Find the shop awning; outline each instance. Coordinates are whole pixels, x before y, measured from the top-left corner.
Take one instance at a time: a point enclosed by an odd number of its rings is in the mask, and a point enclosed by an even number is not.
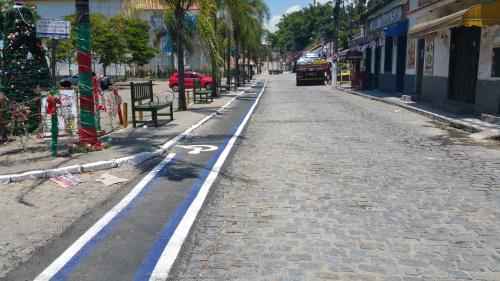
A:
[[[480,27],[485,26],[500,25],[500,1],[496,1],[491,3],[480,4],[440,18],[413,26],[408,33],[408,37],[414,38],[419,37],[442,30],[462,26],[476,26]]]

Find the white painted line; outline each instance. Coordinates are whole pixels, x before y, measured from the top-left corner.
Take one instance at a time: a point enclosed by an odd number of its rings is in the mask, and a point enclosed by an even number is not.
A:
[[[164,167],[175,157],[175,153],[170,153],[133,188],[122,200],[109,211],[90,228],[81,236],[41,273],[33,280],[38,281],[47,281],[60,271],[62,267],[68,263],[74,256],[114,218],[124,209],[128,206],[133,199],[140,193],[151,180],[155,178],[160,171]]]
[[[202,186],[196,198],[195,198],[177,227],[162,253],[153,271],[149,280],[152,281],[162,281],[166,280],[175,261],[186,238],[189,233],[189,231],[197,216],[208,194],[233,146],[251,116],[261,97],[267,84],[267,79],[263,88],[259,95],[235,133],[231,138],[210,172]]]

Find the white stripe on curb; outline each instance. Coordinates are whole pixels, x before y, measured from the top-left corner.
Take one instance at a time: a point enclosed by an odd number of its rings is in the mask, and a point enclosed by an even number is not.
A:
[[[90,228],[76,241],[68,248],[53,262],[41,273],[33,280],[38,281],[48,281],[56,274],[94,237],[113,219],[124,209],[130,204],[130,203],[161,170],[164,167],[175,157],[175,153],[171,153],[143,178],[124,198],[100,219]]]
[[[167,142],[161,146],[161,148],[153,152],[145,152],[106,161],[104,162],[115,162],[115,164],[110,163],[107,165],[102,165],[101,168],[97,168],[98,164],[104,161],[100,161],[79,165],[75,165],[40,171],[30,171],[17,174],[0,175],[0,186],[8,184],[12,182],[17,182],[27,180],[33,180],[48,177],[64,175],[70,173],[79,173],[88,171],[90,170],[81,167],[92,167],[92,171],[96,171],[114,168],[117,167],[137,165],[145,161],[163,154],[169,150],[178,143],[178,142],[186,137],[231,104],[235,99],[245,93],[245,92],[251,88],[249,86],[239,93],[215,112],[205,117],[197,123]],[[125,130],[126,128],[114,133],[116,133]]]
[[[166,280],[174,263],[189,232],[209,192],[212,185],[215,181],[221,169],[233,146],[251,116],[263,93],[267,84],[267,79],[259,95],[235,133],[231,138],[210,172],[196,197],[193,201],[171,237],[163,251],[153,271],[149,280],[152,281],[162,281]]]

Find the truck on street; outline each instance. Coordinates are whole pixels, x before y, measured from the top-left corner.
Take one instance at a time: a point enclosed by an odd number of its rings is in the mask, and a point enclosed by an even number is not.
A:
[[[326,73],[328,73],[328,64],[325,60],[321,58],[317,52],[305,52],[298,58],[296,62],[294,67],[294,71],[296,74],[296,85],[298,86],[306,84],[324,84],[326,79]]]

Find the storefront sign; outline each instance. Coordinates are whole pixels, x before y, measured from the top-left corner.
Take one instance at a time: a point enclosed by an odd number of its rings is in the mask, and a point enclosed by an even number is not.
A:
[[[433,72],[434,51],[434,36],[429,36],[425,38],[426,47],[425,48],[425,55],[424,72],[427,73],[432,74]]]
[[[357,61],[362,59],[362,53],[360,52],[356,52],[350,51],[348,52],[347,52],[346,56],[346,60]]]
[[[403,15],[403,10],[402,6],[400,6],[389,11],[370,21],[370,31],[372,32],[377,30],[395,23],[401,20]]]
[[[407,69],[415,69],[416,48],[416,40],[414,39],[413,39],[409,40],[407,55]]]

